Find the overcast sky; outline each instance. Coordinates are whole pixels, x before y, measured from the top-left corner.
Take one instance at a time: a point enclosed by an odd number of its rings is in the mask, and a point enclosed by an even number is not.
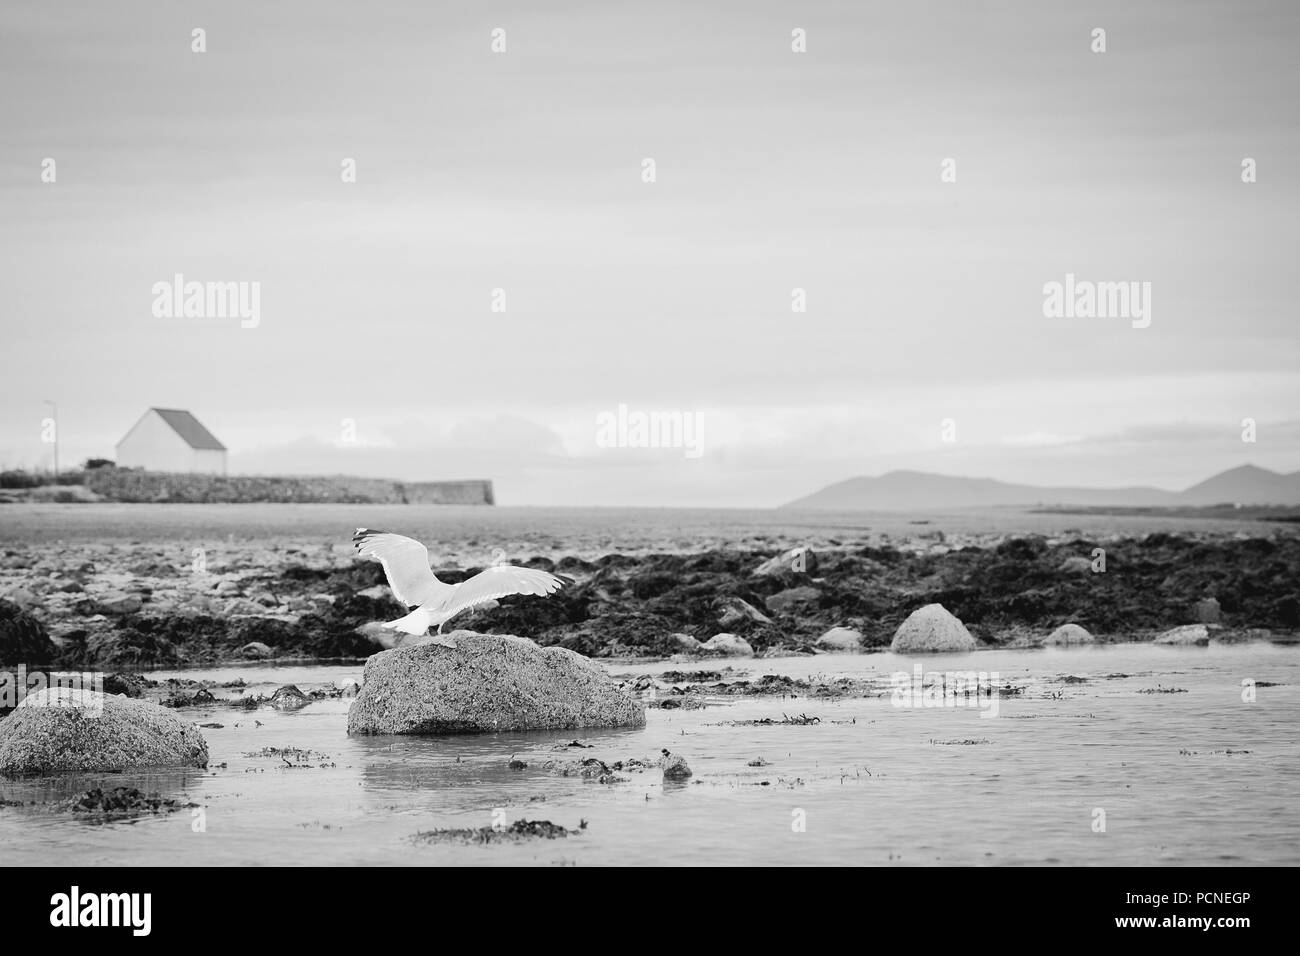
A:
[[[501,504],[775,505],[846,477],[905,467],[1034,483],[1183,487],[1233,464],[1300,469],[1300,319],[1295,305],[1300,3],[1282,2],[933,3],[309,2],[6,2],[0,8],[0,465],[48,465],[40,422],[58,402],[64,463],[106,455],[148,405],[191,409],[229,448],[234,472],[354,472],[411,479],[493,477]],[[1081,280],[1151,282],[1150,327],[1115,318],[1045,319],[1043,286],[1073,273]],[[597,447],[596,417],[621,405],[702,416],[703,453]],[[188,280],[260,282],[260,321],[154,317],[152,286],[179,273]],[[807,313],[791,312],[791,289],[806,289]],[[1240,441],[1246,417],[1258,421],[1258,443]],[[1258,182],[1242,183],[1243,158],[1256,160]],[[191,52],[193,28],[206,30],[206,53]],[[793,29],[806,30],[807,53],[791,51]],[[343,159],[356,159],[356,183],[341,181]],[[506,52],[492,52],[492,29],[505,29]],[[944,159],[955,159],[956,182],[940,182]],[[1092,52],[1095,27],[1106,29],[1106,53]],[[495,288],[506,290],[506,312],[490,311]],[[56,182],[41,182],[44,159],[56,160]],[[656,182],[642,182],[643,159],[655,160]],[[956,442],[942,442],[943,419],[955,421]]]

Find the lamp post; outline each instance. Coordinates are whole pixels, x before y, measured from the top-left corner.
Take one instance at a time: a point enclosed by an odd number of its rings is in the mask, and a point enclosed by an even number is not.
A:
[[[58,429],[57,406],[55,402],[46,399],[44,403],[50,406],[52,411],[52,420],[54,424],[54,440],[53,444],[54,468],[54,475],[56,483],[59,475],[58,454]]]

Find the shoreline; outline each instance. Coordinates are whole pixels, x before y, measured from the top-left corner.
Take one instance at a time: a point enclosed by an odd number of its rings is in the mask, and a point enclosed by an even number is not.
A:
[[[1300,629],[1300,538],[1276,531],[1258,536],[1154,533],[1138,537],[1095,538],[997,534],[988,540],[918,527],[911,539],[883,545],[822,547],[794,567],[779,548],[727,548],[634,555],[611,552],[597,558],[508,555],[508,561],[564,575],[571,583],[549,599],[512,597],[455,618],[448,628],[512,634],[610,661],[729,656],[700,645],[721,634],[739,637],[739,645],[719,649],[741,656],[781,656],[829,649],[818,640],[836,627],[861,634],[856,650],[885,650],[902,620],[922,605],[941,604],[964,623],[981,648],[1037,646],[1056,626],[1077,622],[1102,644],[1141,641],[1182,625],[1201,624],[1217,639],[1294,641]],[[69,545],[52,552],[46,544],[33,541],[0,545],[0,665],[14,663],[16,633],[32,636],[23,664],[135,671],[171,668],[359,661],[392,645],[394,636],[375,627],[406,612],[390,595],[379,563],[353,559],[350,547],[301,540],[296,546],[230,541],[208,548],[165,547],[146,542]],[[440,579],[455,584],[479,568],[435,568]],[[31,647],[45,647],[47,660],[32,659]]]

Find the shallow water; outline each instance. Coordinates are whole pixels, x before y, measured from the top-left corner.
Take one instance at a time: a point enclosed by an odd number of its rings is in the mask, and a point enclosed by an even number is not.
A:
[[[704,710],[650,709],[644,730],[504,734],[449,738],[347,737],[347,700],[318,701],[295,713],[194,707],[185,716],[225,727],[204,730],[213,764],[205,771],[0,782],[0,799],[29,801],[70,795],[92,786],[131,786],[202,805],[207,830],[195,833],[191,810],[102,824],[37,807],[0,807],[0,858],[6,864],[612,864],[1281,864],[1300,864],[1300,755],[1293,736],[1300,714],[1300,648],[1263,644],[1180,648],[1135,644],[1060,650],[998,650],[922,659],[926,672],[983,670],[1026,690],[998,700],[998,717],[981,717],[978,707],[898,709],[886,691],[890,673],[911,670],[917,659],[888,654],[820,656],[733,662],[746,675],[872,676],[882,692],[852,699],[722,698]],[[696,776],[686,783],[665,783],[656,769],[613,785],[550,775],[535,765],[548,757],[619,759],[656,755],[663,747],[685,756]],[[418,831],[489,826],[522,818],[587,829],[573,837],[508,845],[432,845],[411,840]],[[304,685],[360,677],[360,666],[264,667],[187,671],[181,677],[248,680],[250,694],[290,682]],[[304,769],[256,754],[269,747],[310,749],[324,754]],[[613,664],[609,670],[620,676],[718,664]],[[730,721],[815,715],[819,724],[735,726]],[[1242,679],[1278,683],[1257,689],[1254,704],[1242,701]],[[576,737],[595,748],[553,752]],[[523,771],[508,769],[512,754],[533,765]],[[1105,832],[1093,832],[1097,808],[1105,812]],[[1186,693],[1139,693],[1154,688],[1179,688]],[[807,830],[794,831],[801,810]],[[770,766],[746,766],[761,756]]]

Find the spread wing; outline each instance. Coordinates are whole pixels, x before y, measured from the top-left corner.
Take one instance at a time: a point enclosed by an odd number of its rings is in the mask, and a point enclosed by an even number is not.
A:
[[[362,528],[358,528],[352,539],[359,556],[376,558],[383,567],[389,585],[396,599],[408,606],[419,606],[445,597],[451,587],[438,580],[430,569],[428,552],[424,545],[411,538],[392,533]]]
[[[499,565],[490,567],[459,584],[436,606],[430,609],[440,614],[456,613],[482,603],[515,594],[547,596],[559,590],[565,584],[559,577],[543,571],[506,565]]]

